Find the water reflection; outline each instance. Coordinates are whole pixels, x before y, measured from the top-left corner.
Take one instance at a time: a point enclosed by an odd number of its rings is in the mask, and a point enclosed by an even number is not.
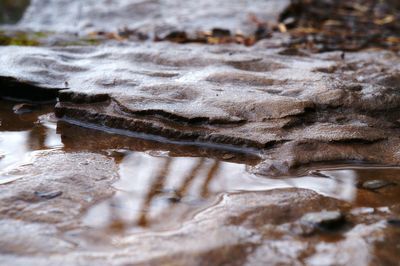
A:
[[[248,172],[245,164],[232,163],[208,158],[153,156],[144,152],[135,152],[123,151],[124,156],[120,163],[120,179],[114,186],[117,192],[113,198],[105,201],[92,208],[85,217],[85,223],[91,227],[106,228],[117,231],[128,229],[132,231],[138,230],[142,227],[150,227],[154,229],[164,229],[179,224],[195,212],[211,203],[219,194],[240,191],[263,191],[272,189],[296,187],[310,189],[328,196],[351,202],[354,207],[376,207],[385,206],[400,200],[400,186],[395,185],[376,192],[360,188],[359,184],[377,177],[388,180],[395,183],[400,181],[400,168],[363,168],[331,169],[312,171],[307,175],[300,177],[274,178],[259,177]]]
[[[257,156],[216,150],[211,150],[200,147],[188,147],[119,136],[59,123],[52,118],[52,107],[41,106],[29,113],[15,115],[12,102],[0,102],[0,185],[10,182],[20,177],[12,171],[22,164],[27,163],[34,157],[37,151],[51,149],[62,149],[66,152],[87,151],[101,153],[114,158],[119,167],[120,180],[113,184],[116,191],[114,196],[92,207],[84,216],[84,223],[92,228],[109,229],[115,231],[140,230],[144,228],[161,229],[178,226],[197,211],[208,206],[222,193],[229,193],[239,191],[262,191],[274,189],[295,187],[310,189],[325,195],[347,201],[356,209],[386,207],[400,202],[400,168],[347,167],[329,168],[315,170],[297,177],[270,178],[253,175],[246,169],[260,160]],[[365,184],[369,181],[375,185],[371,190]],[[379,182],[390,185],[376,186]]]
[[[124,152],[125,156],[121,161],[119,172],[121,179],[114,184],[117,193],[113,198],[101,203],[89,211],[85,219],[87,225],[98,227],[108,227],[116,230],[129,228],[142,227],[164,228],[176,223],[206,203],[216,194],[230,190],[248,189],[255,184],[252,175],[244,175],[246,166],[242,164],[229,163],[213,159],[197,157],[168,157],[167,155],[155,156],[145,152]]]
[[[361,166],[352,168],[330,169],[323,170],[319,171],[335,182],[338,191],[336,193],[342,195],[344,200],[351,202],[354,207],[370,207],[375,208],[387,206],[400,202],[400,168],[380,167],[364,167]],[[364,184],[368,184],[370,181],[384,184],[380,187],[370,188]]]
[[[49,149],[59,148],[63,147],[60,136],[56,132],[55,122],[51,122],[49,114],[51,108],[47,106],[43,106],[31,113],[19,114],[15,114],[12,110],[13,104],[9,102],[0,101],[0,184],[17,179],[20,176],[10,176],[9,171],[21,165],[29,162],[37,151]]]
[[[29,5],[30,4],[30,0],[1,0],[0,3],[0,23],[3,24],[13,24],[19,21],[22,17],[26,9]]]

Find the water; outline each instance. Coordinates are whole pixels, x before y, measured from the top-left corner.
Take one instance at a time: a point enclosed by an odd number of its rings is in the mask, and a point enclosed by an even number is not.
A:
[[[85,223],[90,226],[106,229],[117,230],[132,228],[136,230],[140,227],[158,229],[163,229],[177,225],[186,219],[197,210],[211,204],[216,195],[240,191],[264,191],[274,189],[295,187],[313,190],[321,194],[349,202],[354,209],[386,207],[400,201],[400,168],[390,168],[352,167],[327,169],[318,171],[323,176],[315,176],[314,173],[299,177],[273,178],[258,177],[246,171],[246,166],[242,164],[223,162],[211,159],[182,157],[154,156],[144,153],[128,151],[121,161],[119,172],[121,179],[113,185],[117,191],[113,198],[108,199],[93,207],[87,214],[85,218]],[[377,179],[390,182],[378,190],[370,190],[360,187],[363,183]]]
[[[34,157],[36,152],[40,150],[53,149],[60,149],[63,145],[60,136],[56,132],[56,124],[52,117],[51,113],[52,107],[48,106],[35,106],[36,111],[27,113],[19,114],[14,113],[13,107],[17,104],[3,101],[0,101],[0,184],[14,180],[22,176],[9,176],[10,170],[17,168],[22,165],[30,162]]]
[[[400,201],[400,168],[370,167],[357,166],[323,167],[305,172],[302,176],[275,178],[260,177],[250,173],[247,169],[261,160],[256,154],[245,154],[187,146],[182,146],[120,136],[83,128],[56,121],[51,106],[36,106],[32,112],[17,114],[13,111],[15,103],[0,101],[0,184],[6,184],[22,177],[11,170],[30,162],[38,151],[57,149],[67,152],[87,151],[100,153],[113,158],[119,165],[119,180],[112,185],[116,192],[112,197],[97,203],[83,214],[82,220],[85,225],[95,230],[118,231],[166,230],[178,226],[197,212],[213,204],[219,194],[241,191],[264,191],[273,189],[294,187],[310,189],[321,194],[349,202],[355,211],[365,208],[383,208]],[[362,185],[371,180],[386,182],[381,189],[367,189]]]
[[[389,225],[386,219],[397,217],[400,199],[400,168],[359,165],[320,165],[299,171],[300,175],[276,178],[253,175],[250,168],[262,160],[257,153],[236,153],[229,150],[215,150],[199,146],[180,145],[127,137],[72,125],[55,119],[52,106],[34,106],[33,111],[18,114],[12,109],[19,110],[15,103],[0,101],[0,191],[26,177],[22,199],[28,200],[27,209],[16,211],[27,216],[32,207],[34,220],[38,211],[44,216],[54,217],[57,208],[68,208],[67,195],[38,201],[31,196],[36,187],[25,186],[31,172],[20,170],[34,161],[37,156],[43,156],[43,151],[59,151],[65,153],[98,153],[116,161],[119,179],[111,184],[114,194],[89,204],[89,208],[80,210],[57,231],[57,238],[73,247],[84,254],[101,254],[97,252],[111,252],[112,256],[132,256],[145,261],[157,255],[157,251],[181,250],[190,254],[215,247],[217,254],[211,261],[215,262],[224,257],[224,253],[218,253],[218,246],[226,249],[232,254],[236,254],[232,247],[237,241],[246,250],[252,250],[254,241],[265,239],[259,251],[272,245],[284,245],[285,251],[304,250],[308,262],[333,264],[337,262],[336,252],[355,248],[361,243],[366,243],[363,237],[367,235],[373,245],[351,251],[365,264],[369,263],[371,255],[396,261],[398,252],[397,244],[400,233],[398,227]],[[265,193],[273,197],[282,188],[304,188],[345,202],[337,208],[345,212],[349,221],[344,229],[325,234],[298,238],[292,229],[285,229],[286,224],[278,225],[269,233],[268,220],[280,221],[282,213],[286,220],[297,212],[306,213],[316,208],[314,200],[303,199],[292,202],[298,209],[288,210],[282,197],[283,204],[268,205],[270,200]],[[252,193],[248,199],[252,205],[260,202],[259,215],[252,211],[236,213],[246,201],[236,206],[234,202],[229,203],[229,198],[239,192]],[[1,226],[12,227],[16,222],[8,217],[20,206],[17,199],[9,204],[14,205]],[[48,184],[53,189],[46,191],[46,184],[41,184],[41,192],[59,195],[56,184]],[[26,250],[23,243],[10,244],[14,253]],[[257,261],[262,261],[255,250],[249,256]],[[294,255],[291,263],[303,260],[302,255]],[[29,227],[18,225],[22,235],[31,225],[29,221]],[[46,242],[51,240],[54,233],[46,233]],[[43,233],[34,234],[31,239],[40,239]],[[285,196],[293,200],[294,189]],[[246,230],[248,225],[254,227],[249,235]],[[334,202],[326,203],[322,198],[320,204],[328,206]],[[256,227],[261,223],[267,222],[267,227]],[[246,255],[238,253],[238,258],[245,259]],[[8,259],[14,261],[20,256],[13,256]],[[295,222],[289,222],[290,226],[295,226]],[[6,233],[12,229],[1,229]],[[13,241],[18,241],[18,237],[12,237]],[[80,200],[90,200],[89,196]],[[182,242],[175,240],[182,238]]]

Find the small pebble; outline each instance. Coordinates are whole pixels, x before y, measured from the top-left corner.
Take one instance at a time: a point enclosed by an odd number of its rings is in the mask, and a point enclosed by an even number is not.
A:
[[[20,114],[29,113],[33,111],[38,107],[36,106],[31,104],[25,103],[20,103],[22,104],[18,104],[13,107],[13,110],[15,114]]]
[[[332,229],[338,228],[339,227],[345,223],[345,218],[343,214],[339,211],[323,211],[319,212],[315,212],[306,214],[300,219],[300,223],[304,225],[310,225],[319,229],[327,230]]]
[[[233,154],[224,154],[222,157],[222,159],[227,160],[235,158],[235,155]]]
[[[362,184],[362,188],[370,190],[375,190],[391,185],[393,185],[393,183],[385,180],[370,180],[363,183]]]
[[[39,197],[43,199],[52,199],[62,195],[62,191],[43,192],[40,192],[36,191],[34,192],[35,196]]]
[[[178,196],[170,196],[169,198],[168,196],[168,201],[172,203],[179,203],[182,199]]]
[[[167,200],[172,203],[177,203],[181,202],[182,198],[177,191],[173,190],[166,192],[164,190],[163,194],[164,193]]]
[[[313,171],[309,171],[309,174],[313,176],[328,178],[330,178],[328,175],[324,174],[321,172],[317,170],[311,170]]]
[[[400,219],[398,218],[389,218],[387,221],[388,224],[394,226],[400,227]]]

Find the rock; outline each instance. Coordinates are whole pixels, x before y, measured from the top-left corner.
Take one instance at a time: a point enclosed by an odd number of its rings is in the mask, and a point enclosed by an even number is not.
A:
[[[117,168],[113,161],[107,157],[91,153],[66,153],[59,151],[45,151],[37,153],[35,160],[32,163],[21,166],[16,169],[10,170],[18,173],[19,179],[11,183],[1,185],[0,204],[0,218],[5,219],[13,219],[28,222],[46,223],[59,227],[72,228],[76,226],[78,222],[77,217],[86,209],[97,201],[107,196],[111,196],[113,191],[110,185],[117,177]],[[78,165],[83,161],[88,161],[88,165]],[[12,171],[10,174],[4,173],[6,175],[12,176]]]
[[[34,192],[35,196],[36,196],[43,199],[52,199],[58,197],[62,195],[62,191],[58,191],[44,192],[40,192],[36,191]]]
[[[141,264],[154,265],[346,265],[395,264],[399,262],[398,239],[397,223],[398,211],[385,206],[373,212],[351,212],[351,204],[304,189],[274,189],[265,191],[225,193],[211,199],[173,228],[161,231],[146,230],[117,220],[111,212],[111,230],[99,230],[86,225],[83,216],[96,203],[108,203],[104,199],[124,193],[111,188],[119,173],[116,163],[127,155],[122,149],[135,146],[139,150],[157,149],[159,155],[184,154],[200,156],[213,154],[215,158],[240,162],[249,154],[264,161],[251,169],[261,174],[284,173],[295,167],[317,162],[358,161],[400,165],[398,121],[400,106],[400,96],[398,92],[400,57],[398,53],[379,50],[366,50],[358,52],[311,54],[298,49],[286,49],[287,35],[277,34],[250,47],[235,45],[206,46],[197,44],[181,45],[168,43],[130,42],[126,39],[134,35],[141,40],[161,36],[180,42],[196,31],[211,31],[211,37],[228,38],[240,31],[265,37],[271,33],[260,25],[268,25],[289,2],[276,0],[213,1],[94,0],[80,1],[35,0],[14,30],[53,31],[60,35],[85,35],[89,32],[111,39],[100,46],[61,45],[40,47],[0,47],[0,70],[0,97],[11,97],[37,101],[59,100],[55,109],[59,118],[58,131],[63,136],[64,150],[37,152],[32,163],[13,169],[21,175],[20,179],[1,185],[0,202],[0,265],[74,265],[78,264],[113,265]],[[160,190],[164,179],[162,173],[154,184],[158,207],[170,215],[179,204],[186,203],[177,192]],[[161,141],[146,146],[142,140],[123,140],[107,133],[102,140],[67,123],[107,130],[116,133]],[[299,227],[307,232],[334,230],[334,234],[317,234],[307,237],[292,232]],[[18,115],[2,116],[3,130],[15,129],[13,121]],[[282,17],[282,31],[297,23],[297,17]],[[389,200],[375,201],[379,193],[357,190],[374,196],[374,205],[388,204]],[[82,147],[88,150],[110,152],[108,157],[90,152],[82,152]],[[195,145],[199,149],[177,147],[176,142]],[[148,214],[147,204],[150,199],[145,199],[142,213]],[[132,180],[140,186],[144,180]],[[209,147],[213,152],[203,150],[203,146]],[[41,42],[21,42],[33,45]],[[29,130],[34,121],[28,121]]]
[[[315,54],[301,53],[294,48],[286,49],[284,36],[278,35],[270,40],[259,41],[254,47],[231,45],[208,46],[192,44],[185,46],[167,43],[110,43],[103,46],[51,48],[5,47],[0,48],[0,63],[9,67],[0,69],[0,96],[9,96],[34,100],[54,100],[60,95],[56,114],[66,120],[160,136],[183,142],[198,142],[256,149],[265,154],[265,162],[256,169],[262,174],[284,174],[291,168],[299,165],[325,161],[363,161],[382,164],[400,164],[400,157],[398,153],[397,125],[400,96],[394,88],[398,82],[399,55],[393,52],[378,50],[347,52],[344,61],[342,52]],[[246,0],[234,5],[207,0],[199,6],[198,1],[185,1],[185,6],[175,2],[133,1],[93,1],[85,9],[78,0],[66,2],[34,0],[17,28],[22,30],[28,28],[51,30],[64,33],[71,30],[82,32],[95,30],[117,32],[121,25],[129,25],[138,32],[154,30],[156,35],[165,36],[174,32],[183,32],[187,35],[200,29],[222,36],[238,31],[254,32],[262,21],[274,20],[290,1],[253,1],[250,5]],[[293,15],[282,18],[285,24],[294,19]],[[247,12],[252,13],[252,19],[248,19]],[[65,21],[76,21],[73,26]],[[210,15],[203,10],[213,10]]]
[[[308,172],[310,175],[320,177],[327,178],[331,178],[329,175],[325,174],[318,170],[312,170]]]
[[[369,180],[363,183],[362,183],[361,187],[365,189],[372,190],[377,190],[382,188],[385,187],[389,186],[394,185],[394,183],[389,181],[383,180]]]
[[[121,224],[113,224],[119,229],[113,232],[89,228],[79,223],[80,215],[69,216],[74,226],[72,231],[59,230],[55,223],[35,221],[29,216],[21,216],[21,219],[5,218],[12,216],[12,212],[3,215],[0,226],[2,250],[7,251],[0,255],[0,264],[22,265],[28,262],[37,265],[51,265],[63,263],[71,265],[93,263],[97,265],[114,265],[137,264],[168,265],[219,264],[242,265],[246,263],[264,265],[279,265],[286,264],[295,265],[300,261],[309,261],[310,265],[324,257],[327,264],[347,265],[352,264],[356,265],[365,264],[372,259],[377,261],[388,260],[392,261],[398,259],[398,253],[377,253],[371,252],[375,247],[390,248],[396,236],[386,238],[388,245],[381,237],[388,231],[380,222],[382,217],[377,214],[363,214],[356,218],[351,218],[354,225],[344,233],[339,231],[337,238],[323,241],[318,237],[305,237],[290,233],[290,228],[303,217],[310,216],[305,220],[320,224],[329,221],[328,225],[339,219],[338,211],[328,212],[323,209],[345,210],[345,204],[338,200],[322,196],[309,190],[295,189],[277,189],[268,191],[227,193],[210,205],[190,217],[178,228],[161,232],[133,232],[125,231],[121,235]],[[43,205],[43,210],[56,206],[58,198]],[[111,261],[104,258],[112,257]]]
[[[309,225],[315,228],[323,230],[329,230],[336,229],[344,225],[345,221],[345,218],[343,214],[339,211],[320,211],[322,212],[317,212],[309,213],[305,214],[300,220],[300,223],[304,225]]]
[[[38,107],[32,104],[24,103],[20,103],[22,104],[18,104],[13,107],[13,110],[15,114],[20,114],[29,113],[33,111]]]
[[[137,32],[148,34],[166,35],[183,29],[189,34],[199,31],[210,31],[214,28],[224,28],[233,32],[240,31],[244,33],[254,33],[258,26],[248,18],[249,14],[253,14],[260,20],[272,22],[277,20],[278,15],[288,4],[289,0],[272,0],[266,1],[258,0],[237,2],[233,5],[229,2],[217,2],[210,0],[197,1],[193,0],[162,1],[160,2],[148,0],[140,1],[125,0],[111,1],[103,0],[99,1],[93,0],[87,0],[84,5],[78,0],[74,0],[66,2],[39,0],[34,0],[18,25],[19,29],[34,28],[38,31],[71,32],[80,32],[99,31],[116,32],[121,31],[122,25]]]
[[[56,107],[56,114],[60,119],[121,130],[127,134],[131,132],[162,136],[174,141],[208,143],[240,149],[256,149],[264,154],[264,163],[257,168],[261,174],[283,174],[291,168],[300,165],[316,162],[361,160],[373,163],[400,164],[397,148],[400,144],[394,124],[398,118],[394,115],[385,116],[379,111],[389,109],[395,114],[400,102],[399,95],[381,80],[396,76],[395,69],[400,63],[399,57],[391,52],[375,51],[347,53],[345,66],[339,54],[332,53],[299,57],[285,56],[272,49],[261,49],[264,43],[260,42],[255,47],[182,45],[167,43],[138,44],[134,46],[122,44],[118,47],[33,48],[1,47],[0,62],[10,67],[0,70],[4,88],[27,84],[26,90],[37,96],[37,88],[59,92],[59,102]],[[41,63],[44,59],[53,61],[54,69],[63,69],[53,73]],[[370,79],[370,74],[377,66],[383,69],[374,79]],[[347,64],[360,66],[345,71]],[[65,79],[69,84],[69,89],[64,88]],[[358,81],[353,76],[366,77]],[[353,90],[356,85],[362,90]],[[333,71],[323,71],[330,67]]]
[[[235,154],[231,154],[227,153],[228,154],[224,154],[222,157],[222,159],[226,160],[230,160],[234,158],[235,158]]]
[[[177,191],[173,190],[169,191],[163,193],[163,197],[165,197],[169,202],[174,203],[178,203],[182,201],[182,197]]]
[[[400,227],[400,219],[398,218],[391,218],[387,220],[387,222],[388,224],[393,226]]]

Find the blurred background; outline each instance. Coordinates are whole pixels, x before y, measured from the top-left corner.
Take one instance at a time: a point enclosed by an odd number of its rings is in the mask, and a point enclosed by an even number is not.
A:
[[[30,0],[1,0],[0,3],[0,23],[8,24],[12,24],[18,22],[22,17],[26,8],[30,5]]]

